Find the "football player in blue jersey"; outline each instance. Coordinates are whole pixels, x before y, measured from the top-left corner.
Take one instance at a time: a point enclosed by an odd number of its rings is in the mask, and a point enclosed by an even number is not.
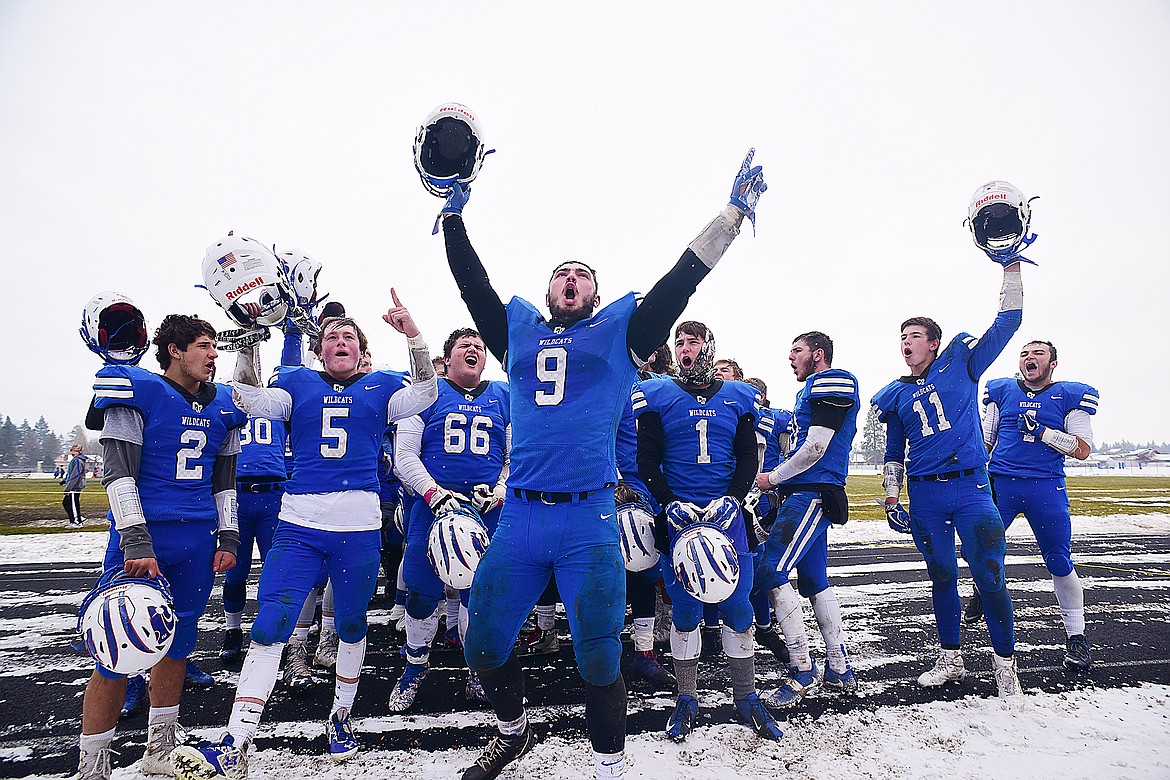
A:
[[[545,299],[550,317],[520,297],[503,304],[469,240],[461,214],[469,192],[455,183],[440,215],[450,269],[486,346],[504,365],[510,382],[513,440],[507,498],[496,533],[473,582],[465,654],[469,666],[478,673],[497,717],[498,733],[464,776],[465,780],[491,778],[532,747],[535,739],[524,708],[524,676],[512,647],[522,625],[553,573],[566,609],[579,670],[586,683],[586,720],[598,777],[623,775],[627,691],[620,673],[620,637],[625,611],[625,574],[614,503],[616,429],[640,365],[648,361],[686,305],[697,286],[725,253],[745,216],[754,219],[756,201],[766,187],[760,166],[751,167],[751,152],[735,177],[730,202],[687,248],[677,263],[641,301],[631,292],[602,308],[596,272],[583,262],[565,261],[553,268]]]
[[[172,774],[170,752],[175,745],[179,703],[189,653],[195,648],[198,620],[206,608],[216,573],[232,568],[239,540],[236,518],[236,457],[240,448],[237,430],[247,419],[232,401],[230,389],[212,383],[216,356],[214,327],[201,319],[183,315],[168,315],[157,330],[153,341],[162,376],[130,365],[106,365],[96,374],[94,408],[102,415],[103,483],[110,498],[112,526],[103,569],[123,569],[132,576],[168,579],[178,621],[169,653],[150,670],[148,744],[139,769],[145,774]],[[125,693],[126,678],[98,665],[87,686],[83,701],[79,773],[82,778],[110,778],[110,745]]]
[[[675,328],[675,354],[681,368],[679,377],[648,379],[637,384],[631,397],[638,424],[638,463],[640,475],[664,512],[658,516],[659,536],[668,524],[670,547],[690,524],[716,519],[738,553],[740,572],[738,584],[717,606],[722,622],[722,645],[728,665],[737,717],[766,739],[779,739],[783,733],[760,699],[756,688],[753,632],[754,610],[751,604],[753,557],[741,506],[758,470],[757,414],[759,410],[756,389],[745,383],[718,379],[714,366],[715,341],[712,332],[702,323],[687,320]],[[672,568],[664,567],[665,584],[673,603],[670,643],[678,689],[677,704],[667,723],[666,734],[673,741],[684,741],[694,728],[698,715],[697,674],[702,642],[699,624],[705,604],[687,591]]]
[[[1005,264],[999,311],[991,327],[979,338],[959,332],[940,354],[941,328],[927,316],[908,319],[901,325],[901,352],[911,374],[891,382],[871,399],[887,432],[883,479],[887,517],[892,529],[911,534],[927,565],[941,651],[934,667],[917,678],[926,688],[964,679],[966,672],[960,648],[960,602],[957,587],[958,568],[953,536],[958,533],[973,577],[980,591],[993,647],[993,668],[1000,696],[1021,694],[1014,655],[1014,624],[1012,602],[1004,577],[1005,539],[1000,515],[992,498],[978,410],[978,381],[1019,327],[1022,319],[1023,291],[1019,261]],[[908,482],[909,516],[898,501],[904,476]]]
[[[368,342],[352,318],[323,319],[314,348],[325,369],[318,372],[302,366],[278,368],[270,387],[261,387],[254,349],[240,350],[233,387],[240,405],[254,415],[288,422],[294,470],[286,485],[278,526],[259,582],[259,611],[251,630],[251,642],[241,673],[225,737],[219,742],[177,747],[172,756],[177,778],[247,777],[247,752],[277,677],[282,648],[292,634],[297,616],[324,566],[335,588],[335,619],[339,639],[334,700],[326,727],[330,756],[339,762],[355,755],[359,747],[349,719],[366,647],[366,611],[376,585],[381,529],[377,470],[384,434],[389,423],[419,413],[436,399],[436,387],[430,355],[409,312],[392,289],[394,305],[382,319],[407,337],[416,382],[406,374],[392,371],[360,372],[357,367]]]
[[[509,393],[507,383],[481,379],[487,364],[486,349],[478,332],[469,327],[453,331],[442,347],[447,376],[438,382],[438,400],[420,414],[398,422],[394,454],[397,474],[422,500],[413,503],[402,570],[408,591],[406,606],[406,668],[392,690],[389,701],[391,712],[406,711],[414,702],[419,688],[428,675],[430,647],[438,628],[438,605],[445,587],[428,557],[428,541],[436,516],[462,504],[474,504],[490,534],[494,532],[505,497],[510,433]],[[460,604],[456,620],[461,638],[466,632],[468,590],[461,590],[456,597]],[[482,686],[472,670],[466,688],[468,700],[483,700]]]
[[[219,657],[226,662],[235,663],[243,659],[242,617],[246,600],[246,584],[251,569],[253,545],[257,548],[261,562],[266,558],[276,526],[284,484],[287,477],[284,458],[287,433],[284,422],[274,422],[262,417],[251,417],[240,430],[241,452],[237,462],[237,492],[240,541],[236,565],[225,573],[222,593],[226,627]]]
[[[826,648],[825,686],[848,694],[857,690],[857,681],[846,654],[844,630],[838,600],[827,579],[827,529],[831,523],[844,524],[848,518],[848,504],[844,488],[860,402],[856,377],[845,370],[832,367],[834,344],[823,332],[811,331],[795,337],[788,359],[798,382],[804,383],[797,394],[791,420],[794,437],[793,448],[784,461],[757,476],[755,485],[761,490],[777,490],[782,501],[756,568],[757,589],[768,592],[790,656],[788,679],[767,701],[776,706],[793,706],[820,681],[815,662],[811,659],[801,606],[789,579],[795,570],[800,594],[810,599]]]
[[[1065,667],[1071,670],[1088,670],[1092,662],[1089,645],[1085,637],[1084,593],[1071,557],[1071,522],[1064,470],[1065,457],[1086,460],[1092,449],[1091,415],[1096,414],[1099,397],[1095,388],[1078,382],[1053,380],[1058,351],[1050,341],[1031,341],[1022,348],[1019,364],[1019,377],[989,380],[984,393],[983,439],[992,456],[988,469],[992,478],[992,492],[1005,529],[1022,513],[1030,524],[1051,577],[1067,636]],[[978,588],[972,599],[981,601]]]

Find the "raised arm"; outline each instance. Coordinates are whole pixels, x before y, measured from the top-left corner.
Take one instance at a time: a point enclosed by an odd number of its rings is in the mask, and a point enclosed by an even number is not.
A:
[[[1022,321],[1023,290],[1020,263],[1016,262],[1004,268],[1004,275],[1001,289],[999,311],[992,325],[982,336],[972,351],[968,365],[968,374],[972,380],[977,381],[992,363],[999,356],[1019,327]]]
[[[486,271],[470,242],[461,215],[453,212],[443,219],[443,230],[449,266],[463,299],[488,350],[503,364],[507,348],[507,328],[506,309],[490,282]]]

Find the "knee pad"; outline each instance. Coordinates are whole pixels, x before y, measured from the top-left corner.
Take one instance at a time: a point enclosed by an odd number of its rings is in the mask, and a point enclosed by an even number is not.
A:
[[[829,587],[827,576],[821,576],[820,573],[813,575],[806,572],[802,572],[798,570],[797,585],[797,590],[801,596],[810,599],[817,594],[823,591]]]
[[[702,615],[702,610],[694,603],[684,603],[677,600],[673,603],[671,614],[673,627],[682,633],[688,633],[697,629]]]
[[[277,602],[262,605],[252,625],[250,632],[251,642],[263,645],[272,645],[286,643],[292,635],[300,609],[299,605],[295,608],[284,605]]]
[[[671,627],[670,636],[671,655],[675,660],[685,661],[697,659],[701,652],[701,633],[697,628],[684,632],[675,626]]]
[[[355,644],[360,642],[366,637],[368,630],[368,625],[365,612],[354,615],[341,615],[335,614],[335,628],[340,641]]]
[[[1069,575],[1074,570],[1074,565],[1071,557],[1062,553],[1049,553],[1044,556],[1045,564],[1050,574],[1055,577],[1061,577]]]
[[[754,610],[749,600],[745,598],[724,606],[720,611],[723,622],[722,628],[725,635],[729,628],[734,632],[744,632],[749,630],[754,623]]]
[[[722,629],[722,645],[725,655],[730,658],[749,658],[754,656],[754,631],[750,629],[738,632],[725,625]]]
[[[167,658],[178,659],[185,659],[196,647],[198,615],[179,615],[171,647],[167,653]]]
[[[574,647],[579,673],[583,680],[590,686],[604,687],[612,685],[620,676],[620,665],[621,645],[616,636],[593,639],[582,643],[575,643]]]
[[[408,615],[418,620],[427,620],[435,611],[439,602],[439,594],[423,593],[413,589],[409,589],[405,607]]]

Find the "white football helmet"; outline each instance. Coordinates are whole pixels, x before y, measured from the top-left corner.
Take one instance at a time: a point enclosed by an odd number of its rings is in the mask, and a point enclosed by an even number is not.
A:
[[[129,297],[117,292],[105,291],[95,295],[88,301],[83,310],[80,333],[87,347],[102,358],[106,363],[136,365],[149,348],[150,340],[144,315]]]
[[[230,235],[208,247],[202,266],[204,285],[214,299],[235,323],[244,328],[281,325],[295,302],[295,297],[281,263],[273,252],[256,239]],[[255,302],[261,305],[261,315],[253,322],[241,304],[246,302]]]
[[[651,568],[658,562],[660,555],[655,545],[654,534],[654,518],[642,505],[634,503],[625,503],[617,506],[617,518],[620,534],[620,542],[626,569],[637,573]]]
[[[451,102],[440,105],[429,113],[418,130],[413,148],[415,167],[425,188],[433,195],[446,198],[455,182],[466,186],[476,178],[486,153],[481,126],[476,116],[468,107],[458,103]]]
[[[488,530],[475,510],[466,506],[461,506],[457,509],[440,514],[434,521],[430,530],[428,542],[428,557],[441,581],[448,586],[458,590],[469,588],[478,565],[489,544]]]
[[[1005,258],[1014,256],[1035,238],[1028,236],[1031,215],[1030,200],[1018,188],[1006,181],[995,180],[986,183],[978,188],[970,199],[966,224],[970,231],[974,242],[981,250],[994,257]]]
[[[164,578],[153,579],[128,576],[120,569],[111,569],[103,574],[98,583],[82,602],[77,627],[86,650],[100,665],[117,674],[128,675],[140,673],[149,669],[165,656],[172,644],[177,624],[177,617],[168,584]]]
[[[318,302],[317,293],[317,280],[322,268],[321,263],[299,249],[293,249],[281,252],[278,256],[284,267],[297,304],[302,308],[309,309],[313,304]]]
[[[739,583],[740,571],[737,553],[733,544],[726,534],[714,526],[699,522],[688,527],[675,538],[672,547],[672,564],[675,575],[686,592],[703,603],[715,604],[723,601],[732,595]]]

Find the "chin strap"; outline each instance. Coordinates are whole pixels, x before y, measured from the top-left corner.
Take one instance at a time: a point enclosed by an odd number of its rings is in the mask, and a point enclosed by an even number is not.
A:
[[[1028,248],[1037,239],[1038,235],[1033,233],[1023,238],[1020,243],[1010,249],[997,252],[996,250],[984,249],[988,257],[995,262],[1005,267],[1015,262],[1022,262],[1034,265],[1039,265],[1018,253]]]

